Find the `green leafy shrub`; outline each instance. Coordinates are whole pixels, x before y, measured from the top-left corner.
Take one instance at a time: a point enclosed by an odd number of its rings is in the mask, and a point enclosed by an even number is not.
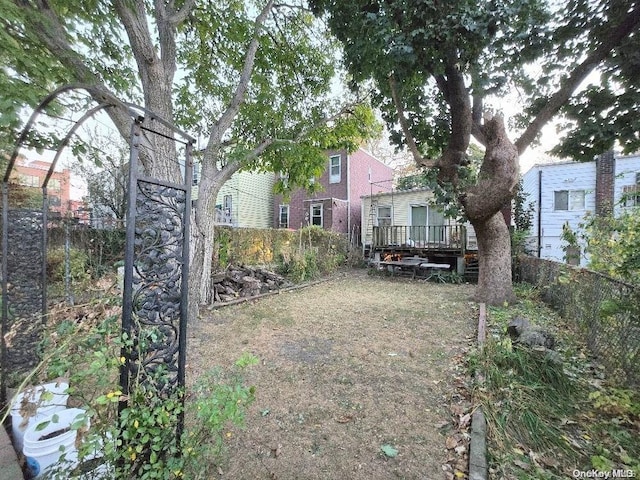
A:
[[[69,273],[71,282],[86,282],[91,278],[91,274],[88,268],[88,257],[85,252],[72,246],[69,250]],[[66,268],[65,261],[65,249],[58,247],[50,250],[47,254],[47,274],[50,281],[55,282],[64,281]]]
[[[640,209],[627,209],[617,217],[608,216],[602,217],[593,216],[587,217],[584,224],[586,245],[586,251],[589,255],[589,268],[621,280],[635,284],[640,284],[640,251],[638,247],[640,240]]]
[[[123,349],[141,353],[160,338],[160,333],[150,329],[135,342],[120,333],[120,305],[117,297],[104,297],[84,307],[67,308],[64,320],[52,318],[48,325],[50,333],[43,345],[45,359],[33,376],[37,379],[64,377],[69,379],[69,405],[85,409],[87,413],[84,420],[71,428],[78,431],[79,458],[82,464],[92,464],[96,451],[100,452],[100,463],[108,467],[106,478],[119,480],[133,478],[144,480],[188,478],[212,478],[224,452],[223,440],[232,425],[243,426],[246,409],[254,399],[254,389],[244,384],[243,371],[258,362],[255,356],[246,353],[230,368],[216,368],[204,375],[187,389],[167,388],[171,374],[162,364],[147,377],[140,375],[131,379],[128,394],[124,394],[119,385],[119,371],[125,360],[121,355]],[[47,478],[58,479],[69,478],[71,466],[63,461],[49,472]],[[183,419],[184,433],[179,437],[176,430]]]

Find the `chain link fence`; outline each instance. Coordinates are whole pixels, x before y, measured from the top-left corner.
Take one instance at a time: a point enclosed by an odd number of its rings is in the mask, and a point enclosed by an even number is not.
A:
[[[614,383],[631,387],[640,385],[640,288],[611,278],[599,273],[529,256],[520,256],[518,260],[518,277],[521,281],[536,285],[540,290],[543,301],[553,307],[565,318],[575,322],[581,332],[592,355],[604,366],[609,377]]]

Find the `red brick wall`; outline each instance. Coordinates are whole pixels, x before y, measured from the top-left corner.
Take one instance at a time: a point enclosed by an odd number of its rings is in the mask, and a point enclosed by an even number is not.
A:
[[[58,212],[63,215],[70,210],[70,171],[65,168],[62,172],[54,171],[49,181],[47,190],[48,198],[57,197],[61,200],[59,206],[51,206],[50,210]],[[38,178],[38,184],[36,188],[41,189],[43,183],[51,164],[48,162],[38,160],[29,162],[24,158],[19,158],[14,167],[11,177],[19,181],[21,176],[32,176]],[[51,180],[57,180],[59,183],[59,188],[55,183],[57,183]]]
[[[600,155],[596,160],[595,210],[597,215],[604,215],[612,213],[614,201],[615,165],[614,151],[609,151]]]
[[[365,195],[369,195],[382,192],[387,192],[392,190],[393,169],[386,165],[364,150],[360,149],[352,154],[350,158],[350,195],[351,205],[350,209],[351,225],[361,227],[361,197]],[[369,171],[372,175],[369,179]]]
[[[356,151],[347,158],[346,151],[327,151],[326,169],[318,181],[323,186],[322,190],[314,194],[308,194],[304,189],[297,189],[290,194],[289,228],[297,229],[307,225],[310,205],[314,203],[323,203],[324,213],[324,228],[339,232],[349,233],[349,226],[360,226],[361,220],[361,196],[370,194],[373,187],[373,193],[390,190],[393,170],[363,150]],[[329,183],[330,156],[341,154],[341,170],[340,183]],[[281,195],[276,195],[274,199],[274,225],[278,227],[279,213],[279,206],[284,203]],[[389,181],[381,184],[370,184],[369,171],[372,182]]]

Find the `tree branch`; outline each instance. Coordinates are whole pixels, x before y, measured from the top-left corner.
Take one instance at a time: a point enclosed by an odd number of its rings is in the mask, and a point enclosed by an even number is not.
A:
[[[486,147],[487,144],[487,139],[484,130],[482,126],[483,104],[483,96],[478,94],[473,94],[472,119],[472,134],[476,140]]]
[[[409,149],[413,156],[416,163],[421,166],[429,168],[437,166],[437,160],[428,160],[420,153],[405,116],[405,112],[398,92],[397,83],[394,74],[389,75],[389,85],[393,102],[396,108],[398,121],[405,137]]]
[[[243,102],[249,85],[254,66],[256,53],[259,46],[259,34],[265,21],[273,8],[274,0],[269,0],[258,16],[255,21],[253,37],[249,44],[238,83],[236,89],[229,105],[217,121],[212,127],[205,153],[205,158],[216,158],[219,146],[225,133],[230,127],[238,113]]]
[[[130,42],[132,50],[138,64],[139,68],[157,61],[156,53],[146,19],[147,15],[144,6],[144,2],[132,2],[125,0],[114,0],[114,6],[122,22]]]
[[[33,25],[33,30],[39,41],[43,43],[55,58],[69,71],[70,77],[79,83],[78,87],[86,90],[97,103],[112,103],[120,106],[120,100],[108,89],[97,75],[87,66],[67,40],[67,35],[63,23],[57,15],[45,1],[39,0],[34,7],[23,4],[19,6],[27,12],[29,20]],[[110,108],[105,110],[124,139],[128,138],[130,134],[130,125],[131,119],[125,107],[121,108]]]
[[[176,70],[176,54],[175,31],[175,24],[170,20],[171,13],[164,4],[164,0],[154,0],[155,17],[159,35],[160,52],[164,75],[167,82],[171,83]]]
[[[625,38],[637,29],[640,22],[640,3],[629,13],[618,26],[610,30],[610,34],[603,36],[604,40],[585,60],[576,67],[562,83],[561,88],[552,95],[527,128],[515,143],[519,154],[523,153],[542,129],[569,99],[580,84],[610,53],[613,49],[620,45]]]
[[[174,12],[169,16],[168,21],[174,26],[176,26],[185,20],[190,14],[194,10],[197,0],[185,0],[184,4],[179,10]]]

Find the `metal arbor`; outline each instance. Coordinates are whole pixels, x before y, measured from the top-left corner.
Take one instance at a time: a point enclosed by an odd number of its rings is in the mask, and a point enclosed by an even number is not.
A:
[[[137,348],[123,350],[124,360],[120,373],[121,390],[126,394],[130,391],[132,381],[155,382],[154,388],[167,396],[176,389],[184,386],[185,378],[186,334],[188,306],[189,242],[190,230],[193,138],[145,108],[110,97],[81,117],[59,144],[55,158],[43,183],[43,211],[10,208],[8,199],[10,176],[19,152],[38,115],[61,94],[73,90],[90,90],[90,86],[66,85],[55,90],[38,105],[20,135],[5,174],[2,187],[2,277],[1,402],[6,404],[6,380],[9,369],[15,366],[11,349],[7,348],[6,335],[12,323],[19,319],[39,329],[44,324],[47,310],[46,288],[47,210],[47,184],[62,151],[66,147],[79,126],[99,111],[106,108],[120,108],[127,112],[132,120],[130,151],[122,321],[122,331]],[[141,174],[140,155],[146,135],[159,135],[173,142],[174,151],[183,154],[181,159],[174,159],[180,166],[181,178],[173,183]],[[179,435],[182,430],[181,415],[177,427]],[[22,341],[33,342],[39,339],[30,337]]]

